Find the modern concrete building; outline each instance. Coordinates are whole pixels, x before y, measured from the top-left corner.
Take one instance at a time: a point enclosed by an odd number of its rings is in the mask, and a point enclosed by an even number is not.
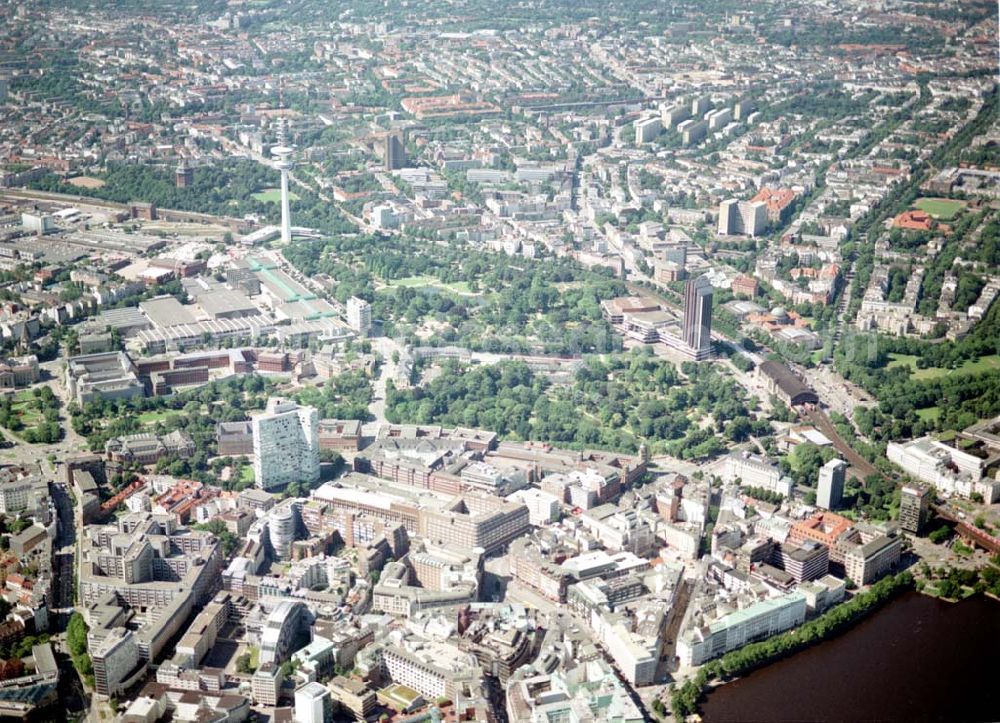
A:
[[[829,510],[835,510],[841,503],[848,465],[842,460],[834,458],[830,460],[820,468],[816,496],[816,503],[818,507]]]
[[[550,723],[554,721],[613,721],[617,723],[639,723],[646,719],[630,697],[630,692],[604,659],[598,656],[570,669],[558,667],[548,674],[537,672],[533,667],[527,666],[518,671],[506,687],[506,705],[509,720],[530,723]]]
[[[47,504],[49,495],[48,482],[30,468],[13,466],[0,469],[0,514],[11,516],[15,516],[29,509],[36,510],[38,501]]]
[[[426,509],[420,512],[420,532],[433,543],[451,548],[457,552],[470,553],[480,548],[487,553],[500,549],[530,528],[528,509],[522,504],[516,504],[490,496],[469,494],[456,498],[441,511]]]
[[[318,415],[315,408],[300,406],[293,402],[272,397],[268,403],[266,413],[253,419],[253,438],[255,483],[258,487],[267,490],[301,481],[310,484],[318,481],[320,472],[318,430]]]
[[[766,228],[768,219],[767,212],[767,203],[760,202],[741,201],[737,199],[729,199],[720,203],[718,227],[718,235],[743,235],[755,237],[763,233]]]
[[[273,708],[277,705],[284,677],[281,666],[272,662],[262,664],[254,673],[251,680],[251,690],[254,701],[260,706]]]
[[[317,682],[310,682],[296,690],[294,694],[294,723],[325,723],[332,717],[332,700],[330,690],[325,686]]]
[[[933,486],[941,494],[969,499],[974,495],[981,495],[986,505],[1000,501],[1000,480],[985,476],[986,461],[983,457],[963,451],[928,436],[908,442],[890,442],[887,447],[886,456],[905,471],[922,482]]]
[[[778,466],[761,457],[745,451],[740,453],[733,453],[724,458],[719,464],[717,473],[724,482],[737,482],[744,487],[758,487],[781,495],[790,499],[794,483],[790,477],[782,475]]]
[[[336,676],[329,681],[328,685],[332,698],[341,710],[342,713],[346,711],[353,715],[356,721],[364,721],[375,712],[377,703],[376,694],[364,682],[341,676]]]

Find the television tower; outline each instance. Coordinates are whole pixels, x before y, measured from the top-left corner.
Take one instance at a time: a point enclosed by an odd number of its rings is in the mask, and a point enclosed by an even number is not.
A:
[[[291,240],[290,209],[289,202],[289,173],[295,165],[290,159],[294,149],[287,142],[287,126],[284,120],[280,120],[278,128],[278,145],[271,148],[271,152],[275,159],[275,167],[281,172],[281,239],[283,244],[288,244]]]

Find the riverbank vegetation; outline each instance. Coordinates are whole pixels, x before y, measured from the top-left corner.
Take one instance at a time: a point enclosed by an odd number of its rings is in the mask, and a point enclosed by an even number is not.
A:
[[[696,675],[679,686],[671,686],[670,703],[671,710],[679,722],[696,711],[709,683],[726,681],[793,654],[844,631],[866,615],[882,606],[900,593],[915,586],[912,573],[903,572],[893,576],[884,578],[846,602],[793,630],[736,650],[702,666]]]
[[[957,600],[977,594],[984,593],[1000,599],[1000,554],[991,557],[988,563],[980,568],[932,567],[924,562],[920,567],[920,579],[916,584],[918,590],[923,593],[949,600]]]

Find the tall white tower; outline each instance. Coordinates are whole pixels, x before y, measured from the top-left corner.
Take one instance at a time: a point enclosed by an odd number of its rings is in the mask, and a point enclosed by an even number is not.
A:
[[[276,158],[275,167],[281,172],[281,237],[282,243],[287,244],[291,242],[291,231],[288,180],[290,172],[294,166],[290,158],[295,150],[287,144],[287,127],[283,119],[279,122],[278,135],[278,145],[271,148],[272,155]]]

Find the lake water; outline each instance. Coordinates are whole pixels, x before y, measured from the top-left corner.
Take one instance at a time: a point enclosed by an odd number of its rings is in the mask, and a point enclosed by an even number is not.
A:
[[[840,636],[756,671],[709,694],[701,709],[705,721],[999,721],[1000,713],[1000,602],[979,595],[953,605],[910,591]]]

